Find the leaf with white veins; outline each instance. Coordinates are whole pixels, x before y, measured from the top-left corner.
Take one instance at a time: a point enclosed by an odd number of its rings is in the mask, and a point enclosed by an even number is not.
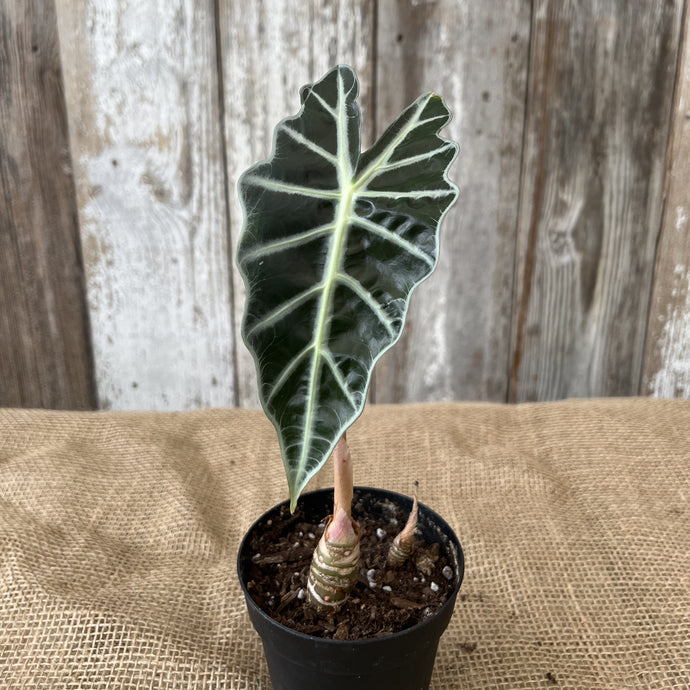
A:
[[[262,406],[277,430],[291,496],[291,509],[308,480],[322,467],[340,437],[362,412],[372,371],[377,359],[399,339],[412,290],[433,271],[437,260],[439,223],[457,196],[457,188],[447,179],[447,171],[457,152],[457,145],[437,135],[451,117],[440,96],[425,94],[408,107],[369,150],[360,155],[360,115],[357,103],[358,83],[352,68],[339,65],[314,84],[303,88],[301,112],[276,126],[272,157],[246,170],[238,184],[245,221],[237,252],[237,262],[247,290],[242,335],[255,360]]]

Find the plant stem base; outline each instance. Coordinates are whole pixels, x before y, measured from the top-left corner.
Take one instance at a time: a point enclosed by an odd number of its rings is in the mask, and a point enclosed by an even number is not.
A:
[[[438,641],[451,616],[463,573],[463,555],[457,538],[441,518],[421,505],[419,527],[426,541],[440,543],[454,565],[455,579],[448,599],[439,611],[406,630],[382,637],[350,641],[320,638],[296,632],[276,622],[256,605],[247,589],[247,573],[251,571],[252,554],[248,546],[251,533],[275,515],[276,507],[257,521],[243,541],[238,558],[238,568],[251,619],[262,639],[274,690],[321,690],[326,682],[329,690],[379,690],[390,687],[399,690],[425,690],[429,685]],[[304,495],[299,501],[306,516],[310,513],[319,520],[332,498],[331,491],[320,491]],[[412,505],[411,499],[389,492],[357,488],[357,493],[362,492],[400,504],[407,513]]]

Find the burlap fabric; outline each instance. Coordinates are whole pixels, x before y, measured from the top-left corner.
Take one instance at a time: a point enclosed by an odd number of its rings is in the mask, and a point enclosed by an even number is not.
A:
[[[348,435],[356,465],[356,483],[407,492],[418,478],[421,499],[442,514],[456,530],[466,551],[467,571],[453,621],[441,641],[432,687],[436,690],[467,688],[690,688],[690,402],[639,400],[580,401],[518,406],[451,404],[369,408]],[[66,413],[0,410],[0,686],[3,690],[56,688],[65,689],[224,688],[234,690],[267,690],[270,685],[259,639],[251,628],[235,573],[236,549],[243,533],[259,514],[286,496],[286,488],[273,429],[259,411],[217,410],[183,414],[131,413]],[[331,484],[328,468],[313,483],[313,489]]]

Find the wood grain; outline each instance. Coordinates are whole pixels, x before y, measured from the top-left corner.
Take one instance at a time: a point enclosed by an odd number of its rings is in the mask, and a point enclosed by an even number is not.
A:
[[[80,219],[91,316],[100,407],[107,408],[184,409],[235,404],[230,283],[216,53],[214,0],[86,0],[80,3],[57,1]]]
[[[683,35],[683,53],[679,63],[671,141],[669,148],[664,216],[657,257],[653,293],[650,311],[643,378],[642,393],[665,398],[677,397],[690,399],[690,141],[690,13],[686,10]]]
[[[638,393],[656,244],[661,218],[664,166],[683,1],[626,3],[615,0],[598,0],[584,4],[569,0],[558,2],[535,1],[517,259],[517,274],[512,335],[511,401],[546,400],[574,396],[630,395]]]
[[[365,147],[413,98],[428,90],[440,92],[456,115],[445,134],[460,141],[461,153],[451,173],[462,195],[441,229],[441,259],[436,273],[414,294],[403,339],[377,364],[372,389],[376,403],[452,399],[510,401],[635,394],[690,398],[690,69],[687,1],[558,0],[507,0],[500,4],[467,0],[86,0],[9,0],[1,5],[0,70],[0,405],[76,408],[169,409],[258,404],[254,365],[239,336],[245,290],[231,260],[243,221],[234,186],[243,169],[269,155],[274,125],[299,109],[299,88],[341,61],[353,65],[360,76]]]
[[[9,0],[0,6],[0,155],[0,406],[88,409],[96,405],[86,306],[84,296],[75,198],[68,145],[67,124],[61,78],[55,8],[51,1]]]
[[[515,241],[530,24],[530,1],[517,0],[501,3],[500,12],[494,3],[447,0],[418,2],[400,1],[379,3],[377,119],[379,132],[418,94],[431,90],[442,94],[455,116],[445,133],[460,142],[460,155],[450,175],[460,189],[460,198],[441,226],[441,257],[435,274],[418,289],[412,300],[403,339],[376,365],[375,394],[376,402],[394,402],[457,399],[506,401]]]
[[[220,0],[219,25],[223,72],[225,137],[227,149],[227,174],[229,183],[232,247],[236,246],[243,220],[235,189],[239,176],[250,165],[269,156],[274,128],[282,119],[298,112],[300,106],[299,91],[302,86],[317,79],[338,63],[350,64],[356,71],[360,81],[360,104],[363,122],[363,145],[370,145],[373,127],[373,27],[374,3],[351,0],[258,0],[248,3],[241,0]],[[242,407],[258,407],[254,361],[241,342],[237,358],[238,400]],[[244,301],[244,286],[236,270],[233,275],[235,330],[239,337]]]

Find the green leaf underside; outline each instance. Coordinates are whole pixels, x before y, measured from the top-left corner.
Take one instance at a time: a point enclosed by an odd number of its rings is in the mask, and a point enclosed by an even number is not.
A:
[[[369,150],[360,155],[360,115],[356,100],[359,83],[350,67],[337,66],[316,83],[303,89],[301,113],[283,121],[276,127],[272,157],[248,169],[238,181],[245,219],[236,259],[247,288],[242,335],[256,362],[261,403],[277,431],[290,490],[292,510],[307,481],[322,467],[340,437],[362,412],[374,363],[400,336],[412,289],[431,273],[437,261],[439,223],[457,196],[457,188],[447,179],[447,171],[457,152],[457,145],[437,135],[451,117],[440,97],[427,93],[408,107]]]

